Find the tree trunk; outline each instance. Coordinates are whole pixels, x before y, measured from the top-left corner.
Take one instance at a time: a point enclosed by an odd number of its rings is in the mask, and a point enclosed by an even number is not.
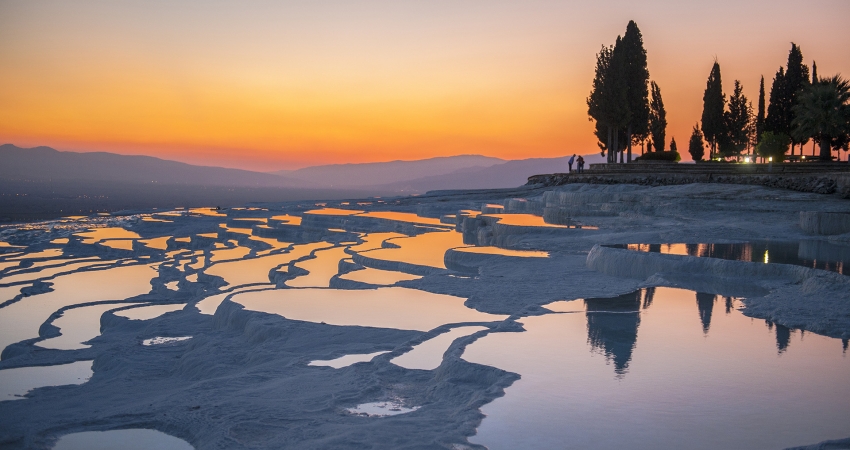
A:
[[[628,151],[627,162],[631,163],[632,159],[632,138],[631,125],[629,125],[627,133],[627,141]]]
[[[616,163],[617,161],[616,159],[619,152],[619,144],[618,139],[619,129],[615,127],[613,131],[613,150],[612,163]]]
[[[607,128],[608,133],[607,136],[607,162],[610,163],[612,162],[612,156],[611,158],[612,152],[612,127],[609,125]]]
[[[820,161],[831,161],[831,154],[830,141],[832,140],[827,137],[822,137],[820,140]]]

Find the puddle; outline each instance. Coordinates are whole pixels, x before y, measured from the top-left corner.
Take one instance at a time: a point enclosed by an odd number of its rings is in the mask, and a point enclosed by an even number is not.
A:
[[[463,298],[398,287],[388,287],[372,290],[294,289],[239,293],[230,300],[242,305],[248,310],[280,315],[289,319],[319,323],[323,322],[334,325],[375,327],[427,331],[445,324],[465,322],[487,322],[504,320],[507,316],[482,313],[465,307]]]
[[[609,247],[626,249],[634,251],[647,252],[687,256],[706,257],[740,261],[797,265],[840,273],[846,275],[850,275],[850,246],[829,243],[825,241],[804,240],[799,242],[779,241],[758,241],[739,243],[690,244],[682,243],[654,244],[631,244],[609,245]]]
[[[188,442],[161,432],[149,429],[125,429],[127,430],[93,431],[68,434],[59,438],[52,450],[112,450],[116,449],[129,450],[191,450],[195,449]]]
[[[205,274],[221,277],[231,286],[261,283],[270,284],[269,271],[278,266],[306,256],[314,250],[333,245],[325,242],[320,242],[293,246],[291,252],[255,258],[215,264],[204,270]]]
[[[110,300],[121,300],[150,292],[151,288],[150,280],[157,274],[149,265],[135,265],[85,272],[79,272],[58,277],[52,280],[54,291],[24,298],[0,309],[0,351],[10,344],[26,339],[38,337],[38,328],[48,319],[52,313],[64,307],[76,304]]]
[[[75,235],[83,238],[82,244],[91,244],[102,240],[111,239],[141,239],[140,235],[134,232],[118,227],[107,227],[103,228],[93,228],[86,232],[77,233]]]
[[[356,215],[365,212],[361,210],[353,210],[333,208],[324,208],[322,209],[306,211],[304,214],[319,215],[328,215],[341,216]]]
[[[345,259],[351,256],[345,252],[345,247],[336,247],[331,249],[315,251],[315,258],[295,263],[295,266],[307,270],[309,274],[300,276],[294,279],[286,281],[286,285],[292,287],[328,287],[330,283],[330,279],[337,274],[340,260]]]
[[[198,281],[198,274],[196,273],[189,275],[186,276],[186,280],[189,282],[193,283],[197,283]]]
[[[82,261],[54,267],[47,267],[36,272],[31,272],[8,275],[4,277],[0,277],[0,283],[7,284],[17,283],[31,281],[39,279],[48,278],[60,274],[70,272],[89,267],[101,265],[108,265],[117,261],[110,260],[84,259]]]
[[[192,336],[172,337],[160,337],[159,336],[149,339],[143,340],[142,345],[146,346],[161,345],[174,343],[183,341],[188,340],[192,338]]]
[[[38,387],[83,384],[92,376],[92,360],[87,360],[67,364],[48,366],[14,368],[0,370],[0,401],[22,399],[26,393]]]
[[[63,312],[61,316],[51,323],[60,329],[60,336],[44,340],[37,343],[38,347],[49,349],[70,350],[89,348],[90,345],[81,344],[100,335],[100,319],[104,312],[118,308],[138,304],[132,303],[128,304],[105,304],[88,306],[70,309]]]
[[[132,251],[133,249],[133,240],[105,240],[100,242],[100,244],[111,248]]]
[[[370,361],[375,357],[382,354],[388,353],[388,351],[381,351],[367,354],[355,354],[345,355],[341,357],[330,360],[316,360],[312,361],[307,365],[312,366],[326,366],[338,369],[344,367],[346,367],[359,362],[366,362]]]
[[[545,258],[549,257],[549,253],[545,251],[525,250],[512,250],[489,246],[487,247],[467,247],[454,249],[456,251],[470,253],[500,255],[514,257],[528,257]]]
[[[382,243],[387,240],[397,238],[403,238],[408,237],[403,234],[392,232],[387,232],[383,233],[373,233],[365,234],[361,236],[362,243],[349,246],[350,251],[361,252],[369,250],[379,249],[382,247]]]
[[[551,314],[520,319],[527,331],[519,333],[492,333],[468,346],[462,358],[521,374],[522,378],[506,390],[506,395],[481,408],[486,417],[471,440],[492,449],[545,448],[657,449],[662,448],[716,449],[721,448],[776,449],[846,436],[850,407],[850,359],[843,354],[842,341],[749,319],[735,309],[735,300],[670,288],[658,288],[616,298],[583,301],[584,314]]]
[[[178,289],[179,280],[175,280],[168,282],[164,283],[165,287],[170,290],[177,291]]]
[[[440,227],[447,227],[439,219],[422,217],[414,213],[397,212],[387,211],[375,211],[362,214],[360,215],[364,217],[381,218],[401,222],[428,225]]]
[[[270,220],[276,221],[290,225],[300,226],[302,218],[299,216],[293,216],[286,214],[288,215],[283,215],[271,216]]]
[[[201,314],[210,315],[214,315],[218,307],[225,299],[229,295],[239,292],[248,292],[266,289],[273,289],[274,285],[268,284],[264,286],[257,286],[252,289],[248,288],[235,289],[231,291],[213,295],[198,302],[195,305]]]
[[[170,312],[183,310],[186,304],[171,304],[167,305],[153,305],[134,308],[114,312],[115,315],[127,318],[133,320],[149,320],[160,316]]]
[[[64,245],[69,243],[69,238],[58,238],[50,241],[51,245],[52,244]]]
[[[219,249],[211,251],[212,256],[209,258],[211,263],[216,262],[227,260],[237,260],[242,258],[246,256],[250,253],[250,248],[238,246],[234,248]]]
[[[486,327],[475,326],[471,327],[462,327],[454,328],[450,331],[439,335],[417,345],[410,351],[391,360],[393,364],[409,369],[430,370],[434,370],[442,363],[444,354],[451,344],[458,338],[486,329]]]
[[[143,222],[158,223],[173,223],[173,221],[164,219],[160,219],[148,216],[146,216],[141,219]]]
[[[376,285],[380,285],[389,286],[401,281],[415,280],[422,278],[421,276],[408,274],[401,272],[392,271],[369,268],[349,272],[338,277],[341,279]]]
[[[205,267],[206,256],[202,255],[197,255],[197,261],[193,263],[187,264],[187,267],[191,268],[195,270],[199,270]]]
[[[518,214],[486,214],[487,217],[494,217],[499,219],[498,223],[505,225],[519,226],[542,227],[572,229],[581,229],[596,230],[599,228],[594,226],[574,225],[559,225],[547,223],[543,220],[543,217],[530,214]]]
[[[167,242],[170,236],[164,236],[162,237],[153,238],[149,239],[141,240],[139,241],[143,243],[148,247],[153,249],[162,250],[167,250]]]
[[[63,255],[63,249],[47,249],[37,252],[24,254],[20,256],[14,257],[10,257],[3,259],[6,261],[18,261],[27,259],[48,258],[55,258]]]
[[[426,233],[412,237],[407,237],[392,239],[387,242],[397,245],[401,248],[384,248],[363,252],[363,256],[382,260],[402,262],[418,265],[440,268],[446,268],[444,261],[445,252],[450,249],[464,246],[462,233],[452,232],[434,232]]]
[[[346,410],[353,414],[369,416],[370,417],[383,417],[409,413],[415,411],[421,407],[417,406],[411,407],[406,407],[397,402],[389,401],[382,402],[374,402],[361,404],[353,408],[349,408]]]

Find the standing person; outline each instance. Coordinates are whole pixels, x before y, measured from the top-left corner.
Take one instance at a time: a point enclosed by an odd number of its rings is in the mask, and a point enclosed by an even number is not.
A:
[[[575,160],[576,156],[575,154],[571,156],[568,161],[568,172],[571,173],[572,171],[572,166]]]
[[[584,168],[584,164],[585,162],[583,156],[578,156],[577,165],[578,163],[578,173],[583,173]]]

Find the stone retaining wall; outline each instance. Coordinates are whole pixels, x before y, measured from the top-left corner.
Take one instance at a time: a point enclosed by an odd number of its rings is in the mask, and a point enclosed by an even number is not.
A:
[[[784,173],[759,174],[702,172],[691,170],[680,172],[662,172],[651,171],[644,167],[640,170],[634,170],[618,173],[609,173],[589,172],[584,173],[535,175],[528,178],[528,185],[556,186],[574,183],[603,184],[630,184],[654,186],[705,183],[746,184],[787,189],[803,192],[826,194],[838,194],[843,198],[850,198],[850,173],[846,172]]]

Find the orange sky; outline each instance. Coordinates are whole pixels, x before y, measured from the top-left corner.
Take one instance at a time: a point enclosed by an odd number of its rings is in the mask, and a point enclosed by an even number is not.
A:
[[[691,127],[700,117],[705,80],[715,57],[720,61],[726,93],[737,77],[755,104],[760,74],[765,76],[768,88],[776,70],[786,59],[791,40],[801,45],[807,63],[817,59],[820,74],[850,73],[849,1],[837,0],[801,1],[642,2],[486,1],[357,1],[292,2],[38,1],[0,2],[0,142],[24,146],[47,145],[66,150],[145,154],[197,164],[219,165],[265,171],[329,163],[414,159],[457,154],[482,154],[510,159],[596,152],[584,101],[590,90],[596,51],[623,33],[628,19],[635,19],[643,33],[651,77],[660,84],[668,114],[668,131],[685,151]]]

